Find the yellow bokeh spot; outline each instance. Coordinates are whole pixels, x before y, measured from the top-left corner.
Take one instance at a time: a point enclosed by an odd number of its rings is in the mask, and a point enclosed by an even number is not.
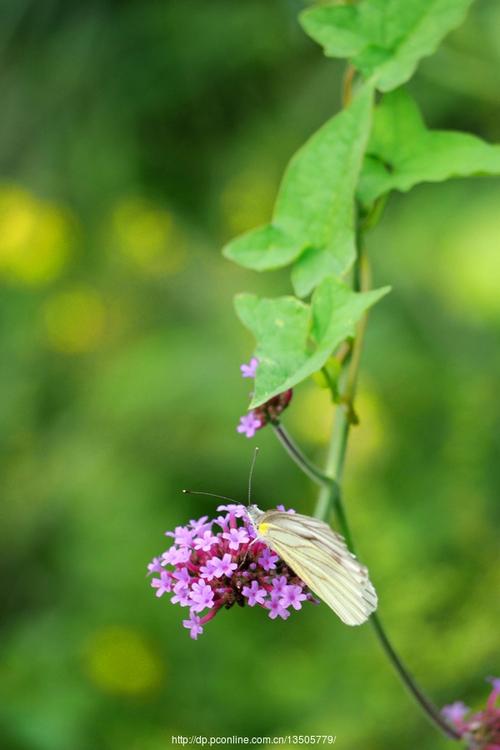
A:
[[[439,278],[439,288],[452,307],[469,318],[480,322],[485,319],[498,319],[500,315],[500,220],[497,203],[493,205],[482,205],[457,218],[455,223],[451,225],[437,254],[438,271],[435,275],[436,283]]]
[[[376,459],[386,446],[386,432],[383,425],[382,410],[374,392],[361,388],[355,400],[355,410],[360,422],[352,429],[349,450],[349,458],[355,468]]]
[[[229,234],[237,234],[251,229],[260,224],[269,221],[276,193],[276,186],[273,181],[265,172],[253,169],[242,173],[232,180],[226,187],[221,196],[221,207],[223,218]]]
[[[112,214],[112,222],[113,245],[122,256],[139,271],[152,276],[170,275],[179,272],[185,264],[187,252],[185,240],[171,213],[163,209],[158,208],[140,198],[125,198],[116,205]]]
[[[320,387],[308,381],[300,391],[295,394],[293,405],[287,416],[287,420],[293,433],[298,439],[307,441],[312,444],[322,445],[326,444],[329,438],[332,422],[332,401],[330,391]]]
[[[289,412],[287,418],[290,429],[299,440],[303,440],[315,445],[326,445],[329,439],[333,420],[335,407],[332,402],[330,391],[319,387],[311,381],[296,395],[293,406]],[[355,399],[355,408],[361,423],[352,428],[349,449],[350,460],[355,464],[361,464],[377,457],[386,444],[380,406],[374,394],[362,388]]]
[[[153,649],[143,636],[133,629],[121,626],[110,626],[94,633],[88,641],[84,650],[84,668],[90,680],[103,691],[114,694],[139,695],[151,692],[159,686],[163,678],[163,667],[161,663],[155,656]]]
[[[3,186],[0,190],[0,274],[10,280],[30,285],[40,285],[50,282],[59,277],[68,259],[73,237],[72,223],[65,212],[53,204],[40,200],[21,188]]]
[[[46,301],[43,310],[43,319],[47,343],[55,350],[69,354],[83,353],[94,350],[100,343],[104,334],[106,311],[102,299],[96,291],[86,287],[80,286],[57,293]]]

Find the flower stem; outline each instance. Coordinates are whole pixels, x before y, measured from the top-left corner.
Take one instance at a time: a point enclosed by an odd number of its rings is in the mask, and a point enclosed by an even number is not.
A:
[[[303,472],[314,482],[322,486],[331,486],[331,479],[327,476],[309,460],[281,424],[277,421],[271,423],[274,430],[275,434],[283,446],[290,456]]]
[[[341,486],[350,426],[357,421],[353,405],[360,365],[367,318],[366,313],[358,325],[353,345],[343,363],[338,385],[339,401],[337,407],[324,471],[315,466],[305,455],[279,422],[272,423],[275,434],[285,449],[301,470],[321,488],[319,494],[315,512],[316,517],[326,521],[333,509],[341,531],[350,549],[354,552],[354,545],[342,499]],[[448,724],[437,708],[423,693],[397,654],[388,637],[377,614],[373,613],[370,618],[370,622],[384,651],[406,687],[431,722],[448,737],[454,740],[461,740],[460,734]],[[370,285],[369,271],[366,259],[361,248],[355,269],[353,285],[355,289],[365,291]]]
[[[350,356],[346,359],[339,381],[340,402],[336,411],[324,474],[330,479],[330,485],[324,483],[320,491],[315,512],[315,516],[327,521],[331,509],[335,512],[340,529],[350,549],[354,552],[353,541],[342,500],[341,485],[350,426],[357,421],[353,407],[367,318],[366,313],[358,325],[355,340]],[[448,724],[437,708],[423,693],[397,654],[388,637],[377,614],[370,616],[370,622],[383,649],[406,687],[413,696],[431,722],[448,737],[455,740],[461,740],[460,734]],[[360,254],[354,276],[354,288],[366,290],[369,285],[369,270],[365,256],[360,248]]]
[[[427,698],[399,658],[388,637],[377,614],[373,613],[370,619],[371,624],[386,654],[399,675],[404,684],[420,706],[431,723],[444,733],[444,735],[453,740],[460,741],[462,738],[459,732],[450,725],[448,723],[441,714],[438,708]]]
[[[326,365],[321,368],[321,373],[322,373],[326,383],[331,395],[332,401],[335,402],[337,398],[337,393],[336,384],[329,371]]]
[[[349,428],[348,409],[347,404],[341,402],[337,407],[324,473],[329,481],[323,484],[318,497],[314,515],[318,518],[325,520],[329,517],[330,512],[333,508],[338,514],[338,504],[340,497],[339,487],[341,483]]]
[[[377,614],[373,613],[370,618],[370,622],[384,651],[406,687],[413,696],[431,722],[450,739],[461,740],[461,735],[454,728],[450,726],[433,703],[423,693],[399,657],[391,643]],[[341,531],[350,549],[354,552],[353,541],[342,501],[339,483],[335,482],[335,485],[331,485],[328,501],[327,508],[333,508]],[[349,423],[345,421],[344,442],[347,442]],[[337,450],[339,455],[345,455],[345,445]],[[342,468],[338,466],[337,477]],[[333,439],[336,434],[334,428]],[[316,512],[317,517],[322,517]]]

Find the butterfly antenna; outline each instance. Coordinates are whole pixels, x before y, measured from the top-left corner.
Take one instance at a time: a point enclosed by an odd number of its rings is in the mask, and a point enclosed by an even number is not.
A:
[[[194,495],[202,495],[220,499],[223,500],[230,501],[228,502],[239,504],[239,501],[229,497],[220,495],[215,493],[202,491],[195,491],[188,489],[183,489],[182,492],[183,494]]]
[[[259,451],[259,447],[255,447],[249,474],[248,489],[248,505],[250,505],[251,497],[252,486],[252,482],[253,474],[257,456]]]

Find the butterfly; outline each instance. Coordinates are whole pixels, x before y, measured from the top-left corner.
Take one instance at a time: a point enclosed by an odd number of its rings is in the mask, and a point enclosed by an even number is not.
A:
[[[277,510],[263,511],[250,502],[252,476],[258,449],[256,447],[251,466],[248,487],[248,504],[245,508],[249,520],[256,534],[256,540],[261,541],[279,556],[308,587],[315,594],[328,605],[343,622],[351,626],[363,624],[377,608],[377,594],[369,578],[367,569],[348,548],[342,536],[333,531],[328,524],[311,516]],[[206,492],[183,490],[187,494],[208,495],[233,502],[238,502],[231,498]]]
[[[306,583],[310,590],[328,605],[344,623],[354,626],[362,624],[377,609],[377,595],[368,575],[368,571],[349,550],[343,538],[332,530],[325,522],[307,515],[276,510],[262,511],[255,505],[248,505],[246,511],[258,539],[279,555],[290,568]]]

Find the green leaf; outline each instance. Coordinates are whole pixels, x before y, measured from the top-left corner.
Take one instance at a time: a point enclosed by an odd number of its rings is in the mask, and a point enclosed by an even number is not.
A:
[[[255,408],[274,396],[304,380],[322,367],[336,347],[347,337],[353,334],[355,325],[367,308],[388,292],[388,288],[362,293],[353,292],[350,288],[334,277],[330,277],[323,280],[314,293],[310,306],[291,296],[287,296],[274,299],[262,299],[250,294],[239,294],[235,300],[236,311],[242,322],[255,336],[257,343],[255,354],[259,359],[253,399],[249,408]]]
[[[273,270],[288,265],[301,253],[305,246],[303,240],[295,240],[275,224],[268,224],[245,233],[226,245],[222,251],[225,256],[242,266],[258,271]]]
[[[376,110],[372,135],[368,148],[358,191],[359,196],[364,205],[369,205],[378,197],[392,190],[407,191],[418,183],[443,181],[449,178],[482,174],[500,174],[500,145],[491,145],[470,134],[448,131],[435,131],[427,129],[416,104],[403,88],[385,96]]]
[[[349,58],[357,69],[367,78],[373,77],[377,88],[382,91],[392,90],[412,77],[420,59],[433,53],[445,35],[462,22],[472,0],[364,0],[356,5],[320,5],[302,13],[300,19],[304,29],[313,39],[323,46],[327,56]]]
[[[297,259],[292,274],[294,289],[299,296],[306,296],[327,275],[344,273],[351,265],[355,257],[354,216],[354,195],[370,130],[373,96],[373,88],[365,85],[350,106],[331,119],[307,141],[291,160],[284,175],[277,198],[271,224],[258,228],[230,242],[223,250],[225,256],[245,267],[257,270],[268,270],[285,266]]]

